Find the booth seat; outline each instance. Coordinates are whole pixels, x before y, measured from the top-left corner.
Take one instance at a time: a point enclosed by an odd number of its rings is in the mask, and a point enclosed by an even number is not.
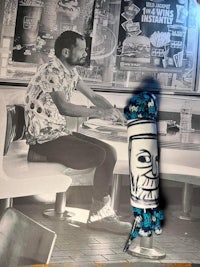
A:
[[[54,217],[61,219],[65,219],[66,192],[72,182],[71,177],[65,174],[66,167],[60,164],[54,163],[39,163],[35,162],[33,163],[27,162],[28,147],[24,139],[20,139],[24,134],[19,134],[18,129],[19,122],[21,121],[18,113],[22,112],[19,106],[13,105],[9,107],[2,97],[0,100],[0,112],[1,116],[0,125],[0,199],[7,199],[7,206],[12,206],[12,199],[14,198],[49,193],[56,193],[56,198],[55,207],[52,212]],[[15,123],[12,122],[12,116],[8,117],[9,110],[14,113]],[[23,120],[20,127],[23,129]]]

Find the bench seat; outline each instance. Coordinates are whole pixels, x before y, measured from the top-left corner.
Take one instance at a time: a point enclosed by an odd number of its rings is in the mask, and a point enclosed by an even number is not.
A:
[[[0,132],[0,199],[7,199],[7,200],[20,197],[43,194],[46,193],[55,193],[56,195],[55,212],[53,213],[59,214],[58,218],[65,219],[64,216],[66,200],[66,192],[73,180],[65,173],[66,167],[60,164],[54,163],[33,163],[27,162],[28,146],[25,142],[25,140],[12,141],[6,154],[4,156],[4,150],[7,126],[8,121],[7,104],[2,96],[0,100],[0,115],[1,113],[0,127],[1,131]],[[6,206],[12,205],[12,202],[7,201]]]
[[[12,194],[12,198],[17,197],[39,194],[57,192],[61,192],[66,191],[71,183],[71,178],[65,174],[66,167],[60,164],[54,163],[37,163],[27,162],[28,147],[23,139],[12,143],[7,154],[3,159],[3,168],[4,172],[7,177],[4,176],[4,187],[0,187],[0,198],[9,198]],[[8,188],[6,190],[6,184]],[[1,184],[1,178],[0,181]]]

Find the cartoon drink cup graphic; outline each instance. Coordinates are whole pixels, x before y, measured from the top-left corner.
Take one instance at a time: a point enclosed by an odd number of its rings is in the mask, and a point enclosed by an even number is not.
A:
[[[18,16],[17,14],[18,21],[17,23],[21,30],[21,44],[22,46],[26,46],[35,45],[36,44],[39,28],[39,24],[44,4],[42,1],[38,0],[20,0],[18,6]]]
[[[79,22],[75,21],[79,18],[80,19],[79,14],[80,16],[80,2],[82,1],[74,0],[59,0],[57,4],[57,23],[58,29],[60,33],[66,30],[70,30],[77,31],[77,23]]]
[[[179,68],[180,67],[182,67],[183,62],[184,44],[185,44],[186,30],[187,28],[181,25],[169,25],[168,28],[169,34],[170,32],[170,36],[171,42],[170,40],[169,58],[169,65]]]
[[[170,34],[169,32],[165,32],[155,31],[150,37],[151,48],[150,51],[150,59],[151,65],[155,66],[160,67],[166,68],[168,65],[168,58],[170,39]]]

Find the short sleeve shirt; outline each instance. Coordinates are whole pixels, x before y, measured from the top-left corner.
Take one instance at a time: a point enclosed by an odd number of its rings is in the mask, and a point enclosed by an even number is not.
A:
[[[55,57],[52,61],[48,63],[41,66],[35,75],[29,83],[27,92],[25,98],[25,111],[26,133],[26,139],[28,144],[44,143],[55,139],[61,136],[70,134],[70,132],[67,128],[66,122],[66,118],[60,114],[50,95],[51,92],[56,91],[63,91],[67,102],[69,102],[79,80],[81,79],[75,67],[74,69],[69,71],[62,63],[59,59]]]

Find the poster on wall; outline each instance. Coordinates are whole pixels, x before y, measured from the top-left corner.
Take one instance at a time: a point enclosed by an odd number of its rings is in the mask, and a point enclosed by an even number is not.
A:
[[[68,0],[18,0],[18,6],[14,39],[12,60],[16,62],[24,62],[41,64],[47,61],[54,53],[54,44],[55,40],[63,31],[70,30],[78,32],[86,36],[87,45],[90,52],[91,42],[91,34],[93,26],[93,22],[94,0],[78,0],[74,1]],[[89,52],[87,62],[89,65],[89,57],[90,53]]]
[[[139,67],[149,70],[155,70],[160,71],[168,69],[179,72],[184,66],[184,61],[186,41],[187,31],[188,9],[188,0],[150,0],[146,1],[134,0],[122,0],[121,7],[120,22],[118,44],[117,54],[118,66],[121,70],[133,70]]]

